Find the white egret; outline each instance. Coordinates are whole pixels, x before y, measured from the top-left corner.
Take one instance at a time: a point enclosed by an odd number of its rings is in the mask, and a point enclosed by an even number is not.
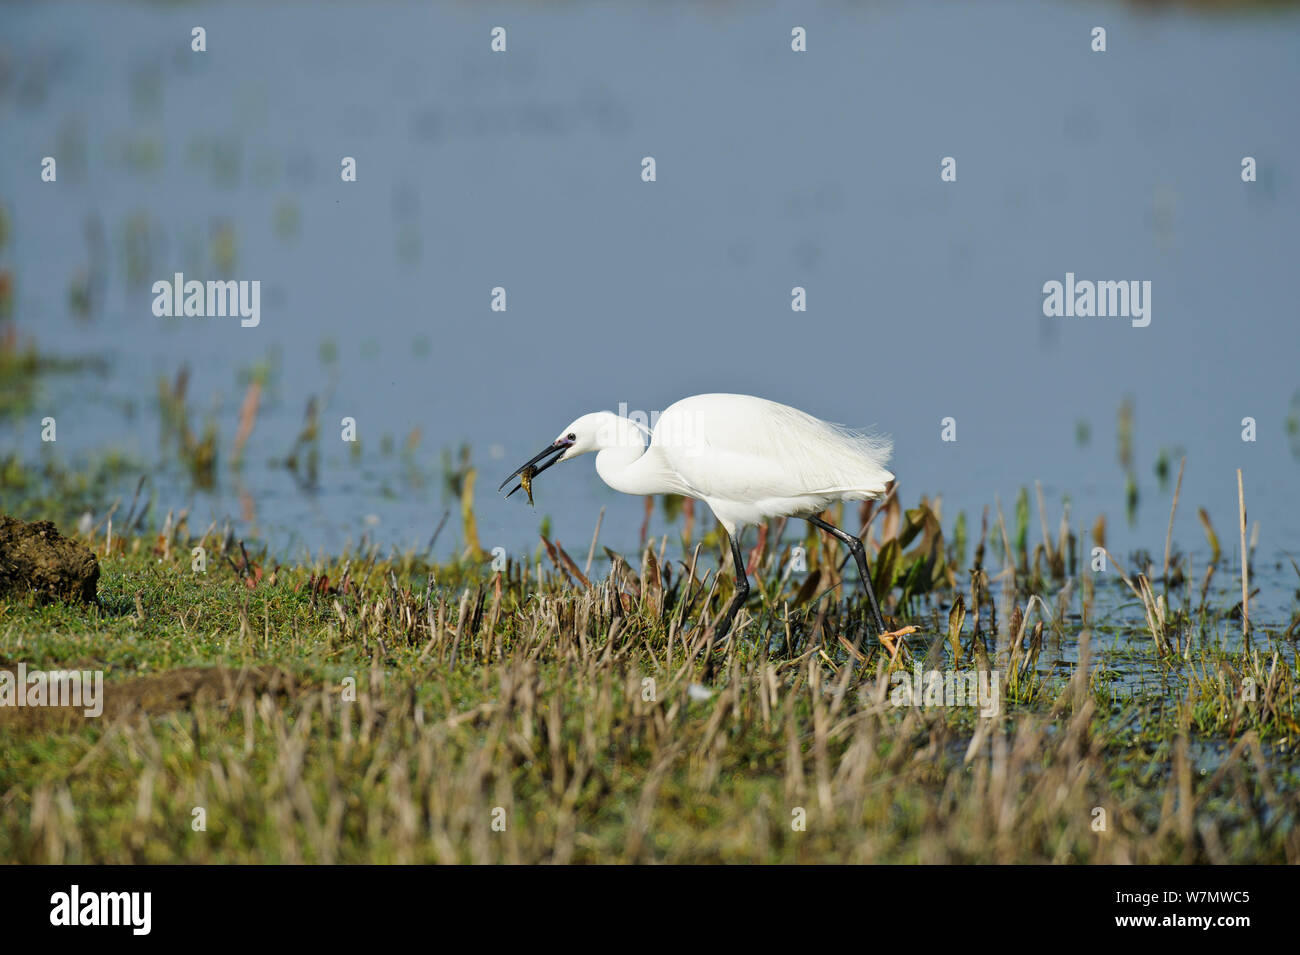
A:
[[[668,493],[687,496],[707,503],[729,535],[736,576],[736,592],[715,639],[723,641],[750,591],[738,537],[745,526],[785,515],[805,519],[849,546],[859,570],[878,632],[886,631],[872,586],[863,541],[817,517],[834,501],[860,501],[881,498],[894,475],[884,467],[893,447],[888,437],[860,432],[820,420],[792,407],[748,395],[706,394],[681,399],[663,412],[651,433],[628,418],[605,411],[583,415],[568,425],[552,443],[516,470],[501,484],[500,491],[516,477],[529,493],[531,479],[556,463],[596,451],[595,468],[605,483],[619,492],[641,495]]]

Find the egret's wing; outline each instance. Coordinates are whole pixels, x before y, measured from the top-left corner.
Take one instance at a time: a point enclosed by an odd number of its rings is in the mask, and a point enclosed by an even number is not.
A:
[[[652,444],[660,446],[667,462],[699,496],[748,501],[809,495],[853,493],[880,494],[893,476],[884,466],[893,448],[886,437],[859,432],[826,422],[789,406],[745,395],[705,395],[682,400],[665,411],[655,428]]]

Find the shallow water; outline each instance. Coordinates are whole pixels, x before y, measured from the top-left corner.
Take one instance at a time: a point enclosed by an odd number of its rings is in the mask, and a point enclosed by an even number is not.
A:
[[[1299,154],[1300,18],[1292,11],[1206,16],[1083,4],[790,5],[312,5],[165,7],[107,4],[3,6],[0,33],[0,191],[11,233],[0,259],[17,281],[13,320],[47,352],[105,356],[109,374],[48,378],[36,410],[0,428],[28,459],[124,448],[150,468],[156,514],[191,504],[197,519],[229,516],[279,549],[335,549],[366,534],[386,546],[423,546],[449,506],[441,550],[456,547],[460,526],[441,479],[440,452],[470,441],[479,471],[477,517],[483,546],[532,551],[541,514],[573,551],[585,550],[600,506],[607,506],[602,541],[633,551],[643,507],[604,488],[587,461],[549,472],[537,482],[538,510],[492,494],[501,477],[588,409],[658,411],[680,396],[716,390],[760,394],[848,424],[892,432],[904,504],[941,493],[946,527],[965,509],[973,535],[997,494],[1010,522],[1018,488],[1042,480],[1053,534],[1066,494],[1077,530],[1106,514],[1111,552],[1161,554],[1179,454],[1188,455],[1174,545],[1206,561],[1196,508],[1206,507],[1233,564],[1239,466],[1259,534],[1260,614],[1284,624],[1295,605],[1297,440],[1286,431],[1300,385],[1293,281],[1300,196],[1290,158]],[[193,421],[214,407],[227,456],[249,369],[269,360],[275,371],[238,475],[222,463],[215,491],[196,490],[159,442],[157,380],[188,364]],[[261,322],[154,317],[150,285],[174,274],[262,281]],[[1066,276],[1152,282],[1151,323],[1042,317],[1043,283]],[[305,492],[282,467],[312,395],[323,401],[320,484]],[[1115,421],[1125,395],[1135,406],[1134,466],[1141,502],[1129,523]],[[69,308],[69,287],[79,273],[103,276],[87,316]],[[343,416],[356,418],[363,451],[355,459],[338,436]],[[57,451],[41,445],[39,419],[58,417]],[[58,183],[38,182],[42,155],[59,158]],[[508,53],[489,53],[489,29],[508,27]],[[809,53],[789,51],[793,24],[808,27]],[[358,182],[339,181],[340,157],[357,157]],[[1090,53],[1089,32],[1107,26],[1109,52]],[[1259,182],[1240,181],[1243,155],[1259,159]],[[939,182],[941,157],[958,159],[957,183]],[[208,52],[189,51],[193,25],[207,29]],[[807,288],[809,311],[790,312],[794,285]],[[491,288],[507,288],[508,312],[490,311]],[[657,157],[658,182],[640,181],[644,155]],[[1174,472],[1162,487],[1153,469],[1163,450]],[[1258,420],[1258,441],[1240,440],[1244,416]],[[134,475],[105,492],[131,500]],[[940,440],[945,417],[956,418],[957,441]]]

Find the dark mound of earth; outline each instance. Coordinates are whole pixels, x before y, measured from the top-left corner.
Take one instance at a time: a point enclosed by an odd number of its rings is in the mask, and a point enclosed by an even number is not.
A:
[[[62,536],[51,521],[41,521],[28,523],[6,516],[0,516],[0,596],[18,596],[33,592],[42,600],[69,600],[96,601],[100,570],[95,556],[85,545]]]

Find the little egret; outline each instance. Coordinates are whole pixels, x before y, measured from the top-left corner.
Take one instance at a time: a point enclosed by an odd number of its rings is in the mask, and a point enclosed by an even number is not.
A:
[[[784,516],[804,519],[848,545],[856,562],[879,634],[885,632],[861,539],[818,518],[833,501],[861,501],[881,498],[894,475],[884,467],[893,447],[887,437],[859,432],[820,420],[792,407],[748,395],[707,394],[684,398],[665,409],[651,433],[628,418],[605,411],[583,415],[568,425],[552,443],[517,469],[501,484],[500,491],[517,476],[521,481],[507,496],[522,486],[531,493],[531,480],[554,464],[596,451],[595,468],[605,484],[625,494],[678,494],[706,502],[728,533],[736,577],[736,591],[715,639],[722,642],[750,591],[738,537],[746,525]]]

